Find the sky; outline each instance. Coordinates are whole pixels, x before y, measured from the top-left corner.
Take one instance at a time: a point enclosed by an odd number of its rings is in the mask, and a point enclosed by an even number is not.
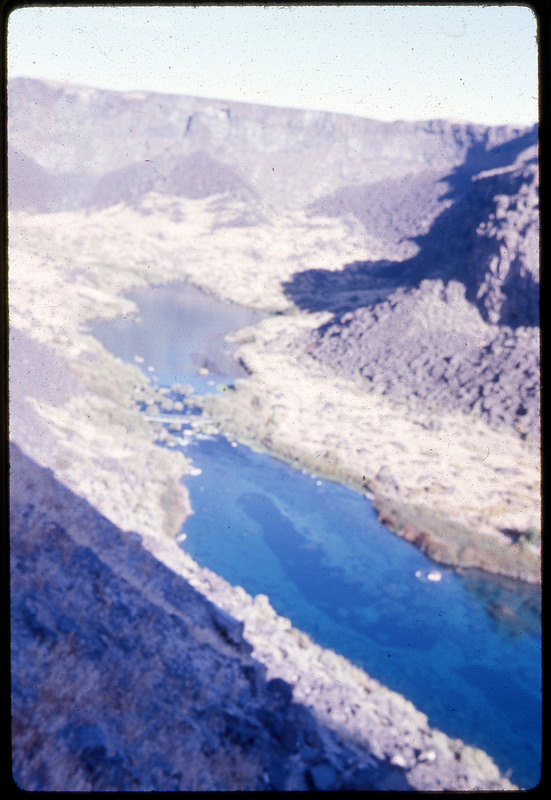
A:
[[[373,5],[366,3],[355,5],[192,6],[185,4],[170,6],[23,6],[12,11],[8,19],[8,77],[35,77],[122,91],[143,90],[351,114],[383,120],[449,119],[488,124],[532,124],[538,120],[537,21],[529,5]]]

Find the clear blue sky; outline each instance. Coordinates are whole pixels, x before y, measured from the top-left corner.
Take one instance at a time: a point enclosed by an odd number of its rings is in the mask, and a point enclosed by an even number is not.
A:
[[[513,123],[530,124],[537,120],[537,22],[529,6],[412,6],[405,5],[249,6],[114,6],[25,7],[14,10],[8,19],[8,77],[29,76],[125,91],[147,90],[292,107],[335,111],[386,120],[442,118],[467,120],[487,124]]]

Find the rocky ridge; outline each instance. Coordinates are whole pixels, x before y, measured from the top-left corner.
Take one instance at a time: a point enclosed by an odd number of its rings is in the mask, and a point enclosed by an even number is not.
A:
[[[10,193],[11,210],[57,211],[111,205],[120,202],[134,203],[149,190],[196,199],[226,191],[276,208],[306,206],[346,186],[359,186],[414,175],[428,169],[441,176],[468,157],[483,160],[488,149],[506,145],[524,132],[522,128],[508,126],[490,127],[441,121],[386,123],[360,117],[146,92],[124,93],[16,77],[8,85],[9,141],[15,176]],[[37,191],[28,192],[27,170],[29,178],[38,178]]]

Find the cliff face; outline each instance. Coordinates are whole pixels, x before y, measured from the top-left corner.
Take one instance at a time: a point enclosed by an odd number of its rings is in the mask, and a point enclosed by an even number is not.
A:
[[[443,175],[475,150],[482,155],[490,148],[510,141],[524,131],[507,125],[493,128],[444,122],[388,123],[349,116],[152,93],[122,93],[27,79],[14,79],[8,86],[9,137],[13,160],[24,161],[30,177],[40,170],[51,183],[43,182],[41,202],[50,210],[85,207],[99,203],[134,202],[137,197],[154,188],[164,193],[193,197],[233,190],[278,207],[310,203],[345,186],[359,187],[386,179],[399,179],[428,169]],[[11,208],[22,208],[30,202],[20,181],[14,177],[10,197]]]
[[[537,148],[533,134],[488,152],[488,162],[501,165],[472,175],[472,165],[463,164],[447,177],[448,191],[438,203],[437,186],[426,175],[410,179],[402,191],[396,184],[377,186],[376,200],[384,196],[399,222],[411,231],[419,229],[410,205],[415,204],[423,217],[435,217],[425,232],[408,240],[406,250],[395,254],[395,261],[358,262],[331,276],[321,269],[296,274],[287,285],[288,294],[303,308],[328,308],[335,311],[335,317],[300,345],[342,374],[360,377],[384,395],[435,410],[476,411],[492,425],[512,427],[522,435],[539,436],[539,234]],[[388,209],[376,231],[386,230],[390,243],[402,244],[393,215]],[[368,226],[382,214],[364,208],[363,214]],[[424,203],[406,193],[413,189],[423,198]],[[371,288],[376,296],[371,302],[364,294]],[[365,205],[369,191],[362,197]]]
[[[477,303],[486,321],[512,327],[523,326],[539,326],[539,237],[538,214],[539,204],[537,150],[535,145],[521,152],[513,163],[505,167],[482,173],[475,177],[475,191],[481,198],[480,205],[485,213],[476,229],[472,258]]]
[[[539,326],[539,201],[537,133],[534,129],[508,142],[484,150],[474,145],[461,165],[449,163],[447,173],[430,169],[395,180],[386,180],[360,187],[343,187],[334,194],[311,204],[312,211],[337,216],[347,212],[356,216],[369,234],[386,241],[388,257],[399,262],[402,282],[408,284],[432,277],[460,281],[465,285],[467,299],[476,306],[485,322],[511,326]]]

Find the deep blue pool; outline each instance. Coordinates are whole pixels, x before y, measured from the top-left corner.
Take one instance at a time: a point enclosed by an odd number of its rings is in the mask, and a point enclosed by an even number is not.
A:
[[[541,724],[539,619],[536,600],[529,595],[505,624],[489,614],[490,602],[515,605],[505,585],[463,579],[452,571],[437,567],[416,549],[381,526],[372,507],[361,495],[337,484],[312,477],[266,455],[217,437],[191,444],[186,451],[203,473],[186,480],[195,514],[183,525],[187,537],[182,547],[196,560],[252,594],[265,593],[278,613],[291,619],[294,626],[309,633],[316,642],[345,656],[382,683],[404,695],[429,716],[430,724],[489,752],[503,770],[512,769],[512,779],[529,787],[539,780]],[[437,570],[442,578],[437,582],[427,577]]]
[[[428,715],[430,724],[488,752],[513,781],[527,789],[539,781],[541,753],[541,655],[539,597],[536,589],[472,572],[463,578],[428,561],[418,550],[380,525],[371,504],[361,495],[341,485],[319,479],[268,456],[219,437],[196,437],[185,451],[202,474],[186,478],[194,513],[185,523],[183,548],[197,561],[252,594],[267,594],[274,608],[321,645],[339,652],[385,685],[403,694]],[[153,365],[158,384],[191,383],[197,391],[213,390],[212,384],[237,376],[238,368],[223,342],[223,332],[254,322],[259,317],[196,291],[170,289],[136,293],[142,322],[128,319],[95,327],[94,334],[114,353],[131,362],[136,354],[143,359],[143,369]],[[197,376],[197,363],[209,363],[209,376]],[[440,580],[429,580],[429,573],[439,572]]]

